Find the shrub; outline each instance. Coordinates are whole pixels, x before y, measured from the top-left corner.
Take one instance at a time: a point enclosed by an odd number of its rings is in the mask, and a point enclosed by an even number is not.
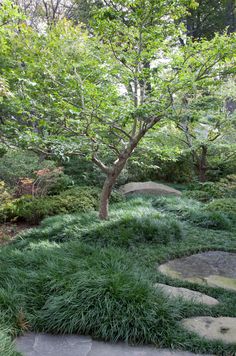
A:
[[[98,195],[99,191],[97,189],[88,187],[78,187],[65,191],[58,195],[45,197],[35,198],[27,197],[23,197],[16,201],[16,214],[18,219],[22,219],[30,223],[36,224],[40,222],[44,217],[60,214],[72,213],[77,212],[85,212],[98,207]]]
[[[64,191],[57,195],[42,197],[33,197],[30,195],[26,195],[19,198],[10,200],[0,206],[0,222],[3,222],[13,220],[22,220],[34,224],[38,224],[43,218],[55,215],[80,212],[86,212],[98,208],[100,196],[100,189],[93,187],[82,186],[80,187],[75,187]],[[111,197],[111,202],[115,203],[123,201],[125,197],[115,190]]]
[[[236,199],[234,198],[226,198],[222,199],[216,199],[209,203],[207,205],[205,208],[206,211],[213,212],[221,212],[228,216],[231,219],[235,221],[236,221]]]
[[[200,190],[194,190],[192,191],[187,191],[184,193],[184,197],[185,196],[192,199],[202,202],[209,202],[207,201],[211,200],[211,196],[208,192]]]
[[[35,176],[34,171],[41,169],[55,166],[54,162],[46,160],[39,163],[39,157],[32,152],[19,150],[9,150],[4,156],[0,158],[0,179],[4,181],[8,185],[14,188],[20,178],[25,177],[33,178]]]

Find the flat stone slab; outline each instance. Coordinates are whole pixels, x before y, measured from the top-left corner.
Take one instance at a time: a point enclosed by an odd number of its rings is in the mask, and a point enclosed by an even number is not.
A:
[[[159,271],[171,277],[196,283],[207,285],[214,287],[220,287],[231,290],[236,290],[236,253],[232,253],[220,251],[208,251],[181,258],[170,261],[158,267]]]
[[[190,331],[194,332],[200,336],[205,338],[209,340],[220,340],[226,343],[236,343],[236,318],[230,317],[220,317],[216,318],[207,316],[205,317],[198,317],[186,319],[182,319],[181,323],[183,327]]]
[[[163,284],[158,283],[154,286],[161,289],[163,293],[169,297],[176,298],[180,297],[181,298],[185,300],[190,301],[197,303],[200,303],[212,306],[218,304],[219,302],[218,300],[205,294],[185,288],[175,287]]]
[[[150,182],[132,182],[128,183],[121,187],[121,192],[126,195],[133,194],[143,194],[164,195],[171,195],[180,196],[181,192],[168,186],[161,184],[149,181]]]
[[[114,344],[94,341],[89,337],[73,335],[59,335],[39,334],[29,333],[16,339],[16,349],[25,356],[193,356],[197,354],[181,351],[175,351],[164,349],[157,349],[153,347],[144,346],[136,347],[128,346],[127,344],[123,343]]]

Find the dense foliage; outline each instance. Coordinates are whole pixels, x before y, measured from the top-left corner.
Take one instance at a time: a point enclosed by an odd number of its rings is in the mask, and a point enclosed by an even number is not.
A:
[[[236,213],[236,9],[234,1],[157,0],[2,0],[0,4],[0,242],[7,243],[14,233],[6,237],[4,228],[32,227],[0,250],[0,355],[16,356],[10,337],[29,330],[56,333],[83,333],[102,340],[123,341],[135,344],[150,343],[159,346],[227,356],[235,353],[235,345],[204,340],[181,329],[179,322],[183,317],[205,315],[220,316],[236,316],[235,292],[191,284],[192,288],[218,298],[221,304],[212,307],[167,298],[154,285],[156,281],[189,288],[189,283],[165,277],[157,272],[157,264],[172,258],[209,250],[235,251]],[[125,198],[118,188],[129,181],[162,181],[182,191],[182,197],[158,197],[148,196]],[[109,200],[112,204],[109,215]]]

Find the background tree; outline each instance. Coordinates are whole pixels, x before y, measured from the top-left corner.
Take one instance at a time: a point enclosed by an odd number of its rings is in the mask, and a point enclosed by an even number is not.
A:
[[[203,92],[188,98],[186,96],[184,105],[182,105],[178,114],[178,118],[182,118],[178,122],[177,126],[185,136],[179,139],[186,144],[191,155],[193,167],[197,176],[202,183],[207,180],[208,171],[215,168],[210,163],[211,156],[218,157],[217,166],[220,162],[220,158],[224,162],[235,154],[236,131],[235,130],[235,110],[230,110],[227,103],[235,101],[236,97],[234,80],[231,80],[218,88],[214,86]]]
[[[187,29],[187,34],[196,40],[200,40],[202,38],[206,38],[210,39],[214,37],[215,33],[223,33],[227,29],[228,33],[235,32],[236,28],[235,15],[236,5],[234,0],[199,0],[197,8],[189,8],[189,15],[187,16],[185,21]]]

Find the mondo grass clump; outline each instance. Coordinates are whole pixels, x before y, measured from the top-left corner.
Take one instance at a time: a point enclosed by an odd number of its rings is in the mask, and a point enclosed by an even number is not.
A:
[[[230,218],[229,207],[234,199],[226,199],[225,198],[226,202],[230,201],[226,207],[221,209],[214,209],[215,206],[218,207],[222,206],[223,203],[217,201],[225,200],[221,199],[214,201],[213,201],[208,204],[203,204],[202,202],[192,199],[176,197],[162,197],[160,198],[153,199],[152,204],[156,209],[169,213],[173,214],[178,217],[182,220],[203,228],[218,230],[231,230],[232,226],[232,222]]]
[[[122,203],[114,205],[111,211],[109,220],[103,221],[99,220],[96,212],[92,211],[88,213],[82,213],[74,215],[63,215],[45,219],[41,224],[40,229],[32,229],[31,231],[21,235],[16,244],[23,245],[38,239],[42,239],[52,241],[59,243],[71,240],[80,240],[86,242],[99,244],[103,246],[113,245],[123,247],[128,247],[140,243],[163,244],[167,244],[172,241],[177,241],[182,239],[184,235],[182,223],[172,216],[167,216],[153,208],[150,201],[138,200],[134,199],[132,202]]]
[[[14,348],[14,346],[10,337],[5,330],[0,327],[0,355],[3,356],[20,356],[20,353],[16,352]]]
[[[212,229],[201,228],[195,223],[187,223],[191,207],[202,209],[202,204],[193,200],[171,198],[133,197],[125,202],[119,202],[111,206],[109,220],[100,222],[96,211],[82,213],[53,216],[42,221],[40,227],[22,233],[11,243],[0,248],[0,326],[7,326],[2,334],[5,341],[3,356],[15,356],[14,350],[11,351],[11,341],[7,335],[15,336],[28,331],[61,334],[83,334],[107,341],[125,341],[131,344],[152,344],[162,347],[181,349],[202,353],[229,354],[235,350],[233,346],[201,339],[195,335],[190,337],[189,333],[181,328],[179,321],[184,317],[209,315],[216,316],[222,315],[236,316],[235,303],[235,293],[205,286],[189,286],[187,282],[175,280],[161,274],[157,270],[158,264],[175,258],[210,249],[235,250],[235,231],[219,231]],[[185,302],[180,299],[171,299],[162,294],[161,290],[154,287],[157,282],[176,286],[189,287],[217,298],[221,302],[218,306],[210,307],[190,302]]]
[[[0,258],[0,263],[5,263],[5,271],[0,274],[2,288],[5,292],[4,297],[0,298],[0,310],[5,310],[12,325],[16,328],[17,316],[20,311],[24,317],[24,325],[38,331],[54,333],[70,333],[88,334],[96,338],[113,341],[121,340],[136,344],[143,343],[151,343],[161,345],[166,343],[180,316],[174,304],[152,286],[147,272],[138,265],[128,252],[114,248],[99,249],[76,241],[63,244],[47,243],[30,244],[26,249],[19,250],[6,248]],[[18,330],[24,330],[24,326],[18,323]],[[15,292],[10,288],[10,284],[14,285]],[[15,306],[12,304],[15,299]]]

